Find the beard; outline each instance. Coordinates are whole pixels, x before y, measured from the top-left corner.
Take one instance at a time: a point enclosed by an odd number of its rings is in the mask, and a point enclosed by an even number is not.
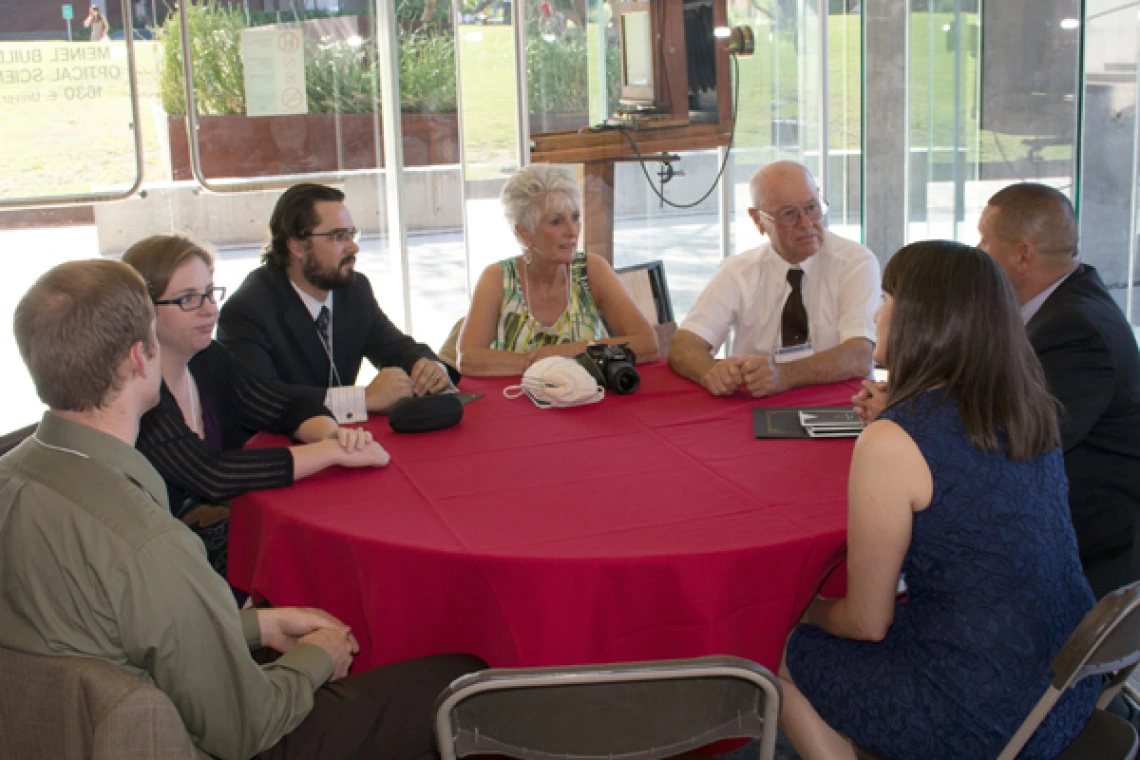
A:
[[[324,266],[317,258],[310,247],[306,252],[302,265],[302,273],[306,280],[317,288],[327,291],[348,285],[353,281],[355,274],[354,266],[356,258],[354,254],[343,257],[337,267]]]

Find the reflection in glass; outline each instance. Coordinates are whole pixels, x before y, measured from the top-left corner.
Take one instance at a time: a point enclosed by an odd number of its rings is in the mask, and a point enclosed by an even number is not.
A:
[[[1077,89],[1079,54],[1079,0],[1010,0],[1000,3],[980,3],[976,0],[930,0],[910,6],[910,136],[908,241],[927,238],[947,238],[969,243],[977,242],[977,222],[988,198],[1003,186],[1020,181],[1035,181],[1053,185],[1073,196],[1076,165]]]
[[[1085,51],[1079,211],[1082,260],[1094,266],[1134,326],[1140,322],[1136,292],[1138,183],[1137,166],[1137,65],[1139,61],[1137,6],[1107,0],[1087,0],[1084,19]]]
[[[4,137],[0,160],[0,199],[53,198],[129,190],[137,177],[127,46],[125,40],[86,41],[86,29],[75,23],[74,40],[33,38],[59,36],[63,30],[62,21],[57,28],[37,30],[14,29],[24,40],[0,40],[0,133]],[[135,42],[136,67],[141,73],[153,69],[154,52],[152,43]],[[149,133],[146,147],[156,152],[155,136]]]

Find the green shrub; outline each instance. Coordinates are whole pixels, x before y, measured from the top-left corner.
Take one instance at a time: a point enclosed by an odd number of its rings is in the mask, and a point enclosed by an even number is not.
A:
[[[454,33],[422,27],[413,32],[401,34],[399,41],[400,53],[400,66],[399,79],[401,94],[401,107],[404,112],[454,113],[457,107],[454,50]]]
[[[208,1],[187,6],[197,112],[201,114],[245,114],[243,69],[240,53],[240,32],[248,26],[243,8]],[[306,88],[310,113],[371,113],[380,109],[378,98],[380,83],[375,48],[370,44],[353,46],[341,41],[305,49]],[[453,32],[433,25],[399,35],[401,102],[403,112],[456,112],[456,91]],[[160,96],[164,110],[172,115],[185,113],[179,14],[172,14],[157,34],[161,49],[158,74]],[[251,13],[250,22],[254,26],[296,20],[275,14]]]
[[[244,14],[240,8],[210,3],[204,4],[188,4],[187,14],[191,53],[194,66],[193,76],[197,113],[202,114],[241,114],[245,112],[243,70],[240,55],[240,33],[246,26]],[[171,114],[182,114],[186,112],[181,41],[180,15],[172,12],[158,32],[157,38],[160,44],[159,67],[159,90],[164,110]]]
[[[538,34],[528,33],[527,52],[528,86],[531,113],[588,113],[589,107],[588,52],[584,35],[566,36],[549,40]],[[616,106],[620,91],[620,51],[614,46],[606,46],[607,97],[611,113]]]

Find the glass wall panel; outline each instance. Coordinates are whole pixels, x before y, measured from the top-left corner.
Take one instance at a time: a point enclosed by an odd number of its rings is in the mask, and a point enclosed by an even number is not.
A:
[[[753,57],[738,59],[739,83],[735,145],[731,162],[731,207],[726,214],[731,221],[732,253],[744,252],[759,245],[763,238],[746,212],[752,204],[748,186],[753,173],[765,164],[782,159],[804,163],[822,186],[820,130],[821,108],[821,57],[820,10],[828,14],[829,52],[829,82],[845,82],[851,61],[847,34],[854,33],[858,50],[858,16],[837,7],[834,19],[822,0],[771,0],[767,2],[730,2],[729,10],[730,25],[748,25],[755,31],[756,47]],[[845,169],[833,159],[830,165],[831,185],[820,190],[834,204],[828,223],[836,231],[858,240],[858,229],[844,229],[849,219],[858,224],[858,178],[854,179],[855,208],[846,205],[850,195],[846,185]],[[855,158],[857,162],[859,110],[832,114],[829,136],[834,145],[850,151],[850,130],[854,118]],[[834,91],[828,105],[829,111],[837,108]],[[718,262],[707,262],[713,271]],[[851,106],[849,91],[845,106]]]
[[[72,30],[73,40],[61,39],[5,40],[0,48],[0,132],[4,137],[4,149],[0,154],[0,200],[61,197],[128,191],[137,180],[134,118],[132,112],[127,43],[121,39],[86,40],[89,31],[80,26],[77,19]],[[133,49],[137,71],[153,71],[156,45],[148,41],[136,41]],[[154,97],[154,81],[148,80],[140,98]],[[155,134],[151,129],[145,137],[151,152],[156,152]],[[55,29],[43,29],[44,34],[64,33],[61,20]],[[158,165],[153,159],[147,169],[154,172]]]
[[[858,2],[847,0],[830,0],[828,17],[828,85],[829,161],[828,186],[824,190],[830,205],[828,216],[829,228],[853,241],[862,239],[862,40],[862,28]]]
[[[67,261],[95,256],[101,252],[97,208],[80,196],[109,196],[126,192],[138,181],[135,144],[136,129],[141,131],[146,176],[159,171],[156,130],[150,121],[146,103],[157,95],[158,85],[153,75],[157,51],[155,43],[147,39],[133,40],[142,120],[136,121],[132,112],[127,42],[123,39],[122,9],[117,3],[100,2],[104,19],[109,18],[109,34],[92,41],[92,27],[84,27],[88,4],[71,6],[78,16],[66,20],[59,4],[26,4],[0,17],[0,135],[4,136],[0,158],[0,204],[12,204],[21,199],[42,199],[41,204],[64,202],[63,206],[0,209],[0,250],[6,254],[5,275],[0,282],[0,364],[7,369],[2,387],[5,401],[0,406],[0,433],[37,421],[43,408],[23,367],[11,329],[13,313],[20,297],[46,269]]]
[[[118,257],[130,244],[150,234],[174,231],[212,245],[217,255],[215,281],[233,291],[259,262],[271,210],[282,189],[258,178],[282,175],[287,183],[310,178],[342,187],[357,226],[365,232],[357,265],[377,286],[378,297],[398,324],[403,322],[402,300],[390,305],[382,288],[394,281],[399,296],[400,276],[388,253],[383,170],[378,168],[375,127],[380,93],[376,65],[373,5],[341,2],[342,10],[257,12],[243,4],[197,3],[187,5],[199,115],[207,118],[199,126],[206,178],[216,183],[251,182],[241,193],[204,192],[192,178],[186,134],[179,15],[159,3],[159,28],[152,23],[153,8],[128,4],[139,16],[134,43],[141,113],[136,124],[129,107],[121,6],[114,2],[98,2],[110,22],[110,40],[91,43],[81,18],[72,20],[70,43],[59,5],[7,16],[0,23],[0,78],[10,101],[3,110],[4,180],[0,200],[35,195],[47,201],[64,194],[127,189],[134,180],[133,128],[141,130],[145,173],[141,191],[128,200],[46,209],[0,211],[0,243],[6,251],[35,252],[17,257],[3,285],[5,325],[16,302],[41,272],[62,261],[98,256]],[[4,384],[8,401],[0,412],[0,431],[37,419],[42,408],[22,370]],[[22,366],[10,330],[0,336],[0,358],[6,367]],[[406,142],[405,154],[431,160],[432,143]],[[349,122],[366,121],[363,137]],[[302,89],[301,106],[288,96]]]
[[[493,3],[484,13],[462,17],[458,32],[460,98],[462,115],[463,173],[466,267],[456,272],[454,280],[462,296],[448,305],[446,318],[453,323],[466,313],[470,293],[485,266],[518,252],[518,246],[503,216],[498,197],[507,175],[518,168],[518,127],[516,115],[516,68],[511,10],[521,7],[522,3]]]
[[[977,0],[910,0],[910,103],[909,221],[907,240],[946,238],[971,243],[977,242],[977,222],[988,198],[1001,187],[1017,181],[1039,181],[1055,186],[1073,196],[1076,170],[1077,89],[1080,45],[1079,0],[1016,0],[982,3]]]
[[[910,121],[908,173],[909,207],[908,241],[927,238],[976,239],[976,228],[966,220],[967,213],[966,186],[976,189],[978,177],[978,60],[981,40],[977,0],[920,0],[909,4],[910,51],[908,64]],[[970,212],[976,222],[978,198],[971,197]]]
[[[1085,5],[1084,33],[1086,46],[1084,63],[1080,201],[1080,227],[1082,259],[1095,266],[1133,325],[1140,323],[1136,299],[1137,193],[1137,64],[1140,59],[1138,6],[1105,0],[1088,0]]]
[[[453,14],[452,3],[403,0],[396,5],[399,40],[401,121],[404,132],[403,202],[407,231],[411,316],[410,332],[420,341],[439,349],[455,321],[467,311],[467,291],[463,220],[463,196],[460,148],[456,54],[458,12]],[[398,267],[385,280],[383,307],[390,314],[401,301],[402,278]],[[417,158],[408,149],[415,145],[424,153]]]

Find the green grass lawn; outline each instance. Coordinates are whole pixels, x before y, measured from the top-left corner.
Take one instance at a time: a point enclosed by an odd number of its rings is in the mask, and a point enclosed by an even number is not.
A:
[[[0,132],[4,137],[4,150],[0,152],[0,198],[57,196],[88,193],[133,183],[135,172],[132,123],[124,42],[102,45],[45,41],[33,43],[0,43]],[[144,140],[145,178],[151,181],[165,177],[149,103],[157,96],[153,42],[135,42],[140,101],[140,123]],[[62,60],[78,51],[98,56],[97,48],[107,52],[107,57],[90,60]],[[40,81],[18,81],[35,78]]]
[[[72,194],[131,184],[134,159],[125,59],[112,57],[96,63],[119,67],[119,77],[55,81],[61,67],[47,61],[70,50],[95,48],[90,43],[0,42],[0,128],[6,149],[0,153],[0,198]],[[515,161],[515,106],[513,50],[510,27],[466,26],[458,28],[465,149],[471,178],[498,176]],[[799,137],[808,151],[818,144],[816,90],[810,85],[800,88],[801,71],[793,31],[756,25],[756,55],[741,61],[736,146],[745,150],[771,146],[773,119],[796,120],[802,111],[809,119],[808,133]],[[949,14],[911,14],[910,104],[911,146],[949,148],[954,140],[954,56],[946,41],[954,18]],[[839,15],[829,18],[829,138],[832,151],[861,149],[861,19],[856,15]],[[968,161],[997,162],[1022,158],[1027,154],[1020,135],[977,134],[977,55],[963,51],[961,123]],[[151,105],[158,102],[157,42],[136,42],[136,50],[146,179],[155,182],[169,178],[159,147]],[[1044,150],[1045,159],[1071,159],[1072,146],[1052,146]],[[21,82],[19,71],[33,68],[40,71],[38,82]],[[951,151],[933,154],[935,164],[953,160]],[[19,62],[33,50],[40,51],[37,64]],[[962,40],[976,46],[976,38],[965,26]],[[123,43],[118,42],[105,49],[122,55]],[[818,62],[804,59],[807,78]],[[965,24],[977,24],[976,15],[966,15]]]

